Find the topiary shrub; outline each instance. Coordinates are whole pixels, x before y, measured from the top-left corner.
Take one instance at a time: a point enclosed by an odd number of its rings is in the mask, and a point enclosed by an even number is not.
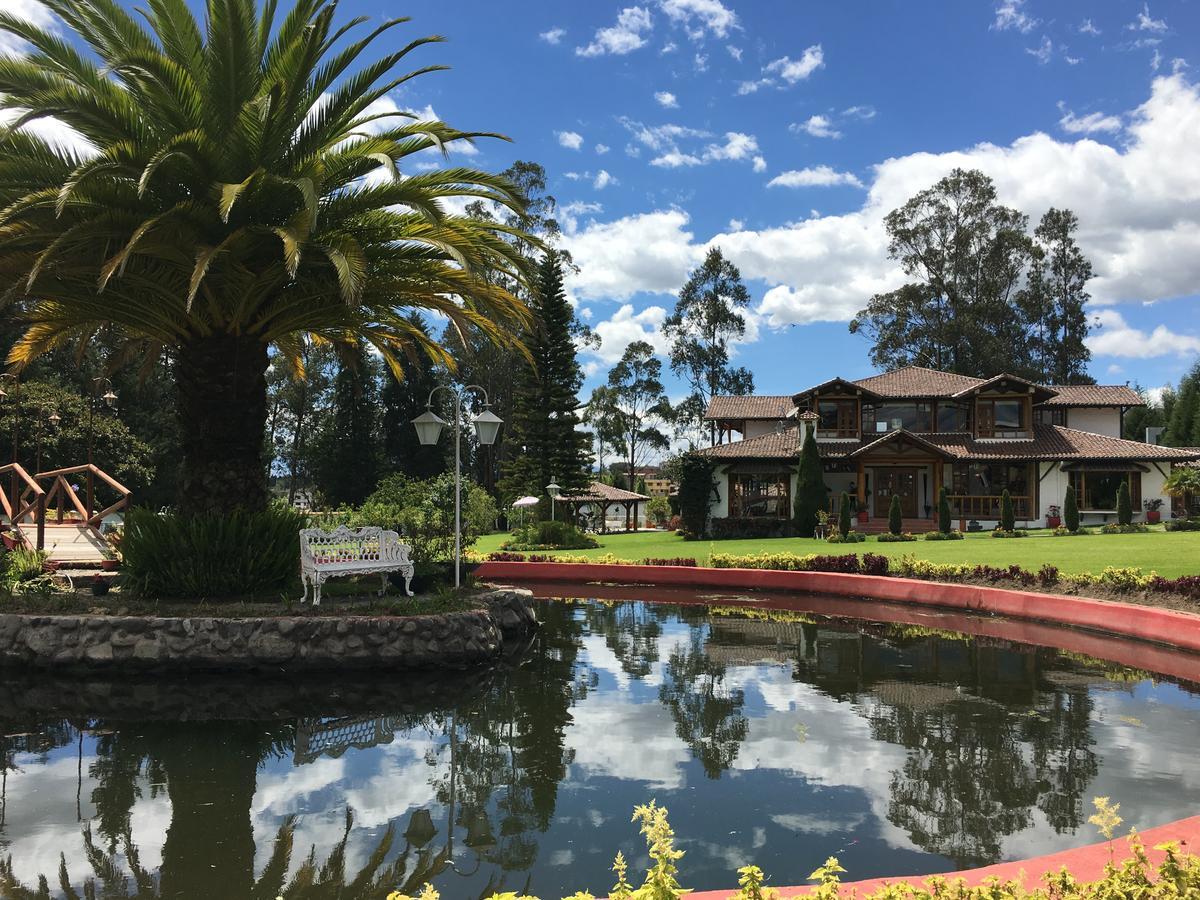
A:
[[[848,493],[843,491],[840,496],[838,526],[838,533],[844,538],[850,534],[852,529],[850,507],[850,499]]]
[[[1012,499],[1009,491],[1004,489],[1001,496],[1001,510],[1000,527],[1003,531],[1010,532],[1015,531],[1015,517]]]
[[[679,484],[678,500],[680,517],[682,528],[686,535],[697,538],[703,536],[707,531],[710,500],[712,496],[715,464],[709,457],[694,451],[689,451],[680,455],[677,465]]]
[[[303,514],[283,505],[277,505],[251,513],[240,509],[226,514],[157,514],[142,507],[128,511],[122,545],[123,565],[126,581],[140,596],[203,599],[222,599],[283,590],[297,582],[299,559],[299,530],[308,524]]]
[[[1132,507],[1128,481],[1122,481],[1119,488],[1117,498],[1117,524],[1121,526],[1129,526],[1132,522]]]
[[[901,535],[903,531],[903,516],[900,497],[897,495],[893,495],[889,506],[888,523],[889,533],[893,535]]]
[[[1068,486],[1065,494],[1063,514],[1065,527],[1067,531],[1073,533],[1079,531],[1080,526],[1078,505],[1073,487]]]
[[[813,429],[802,423],[801,427],[806,429],[800,455],[796,494],[793,509],[797,533],[802,537],[814,537],[817,525],[817,513],[827,504],[827,492],[824,482],[824,473],[815,438]]]
[[[946,488],[943,486],[940,490],[939,494],[938,509],[938,531],[943,534],[950,534],[952,530],[951,510]]]

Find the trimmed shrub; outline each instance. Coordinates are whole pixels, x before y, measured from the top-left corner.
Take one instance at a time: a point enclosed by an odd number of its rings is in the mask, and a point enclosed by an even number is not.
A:
[[[793,521],[772,516],[763,517],[723,518],[715,518],[710,521],[710,529],[713,539],[739,539],[789,537],[796,535],[797,527]]]
[[[842,543],[858,543],[866,541],[866,535],[853,531],[849,531],[845,534],[835,532],[826,538],[826,542],[835,544]]]
[[[938,509],[938,531],[943,534],[950,534],[952,531],[951,511],[946,488],[943,486],[940,490],[939,494]]]
[[[638,564],[650,566],[668,566],[697,567],[698,564],[695,558],[678,557],[676,558],[659,558],[650,557],[642,559]]]
[[[827,505],[827,492],[824,482],[824,470],[819,454],[813,428],[801,423],[801,428],[805,429],[803,442],[800,453],[796,493],[793,508],[793,515],[798,535],[802,537],[814,537],[817,525],[817,513]]]
[[[953,530],[947,531],[932,531],[925,533],[924,540],[931,541],[962,540],[964,536],[961,532]]]
[[[1064,497],[1063,518],[1063,524],[1069,533],[1077,533],[1080,529],[1078,505],[1073,487],[1068,486]]]
[[[1151,530],[1146,524],[1140,523],[1107,523],[1100,528],[1100,534],[1119,534],[1146,533]]]
[[[1002,528],[997,528],[991,532],[991,537],[996,538],[1022,538],[1028,536],[1028,531],[1023,529],[1016,529],[1006,530]]]
[[[1073,531],[1069,529],[1065,525],[1054,528],[1050,535],[1058,537],[1065,536],[1084,536],[1094,533],[1086,529],[1080,529]]]
[[[646,513],[649,520],[655,525],[659,527],[665,527],[672,517],[670,505],[668,498],[664,496],[655,496],[646,504]]]
[[[1128,481],[1122,481],[1118,491],[1117,500],[1117,523],[1121,526],[1129,526],[1132,522],[1132,507]]]
[[[1012,499],[1008,489],[1003,489],[1001,497],[1000,529],[1006,532],[1013,532],[1015,529],[1015,517]]]
[[[879,534],[877,537],[878,542],[882,543],[903,542],[908,542],[917,540],[916,536],[910,533],[896,533],[889,532]]]
[[[845,537],[850,533],[852,529],[850,509],[850,499],[848,493],[843,491],[840,496],[839,507],[838,530],[841,535]]]
[[[903,517],[900,496],[893,494],[889,508],[888,523],[889,532],[896,537],[901,534],[903,530]]]
[[[700,537],[706,534],[710,499],[712,495],[715,464],[709,457],[694,451],[682,453],[678,461],[679,490],[678,495],[679,513],[683,531],[694,537]]]
[[[599,546],[598,541],[569,523],[561,521],[542,520],[537,522],[533,522],[517,530],[510,539],[502,543],[500,549],[515,551],[530,551],[564,549],[591,549]]]
[[[1200,520],[1180,519],[1169,519],[1164,522],[1164,530],[1168,532],[1174,532],[1195,531],[1200,530]]]
[[[268,591],[278,592],[294,584],[298,577],[299,553],[299,530],[308,524],[303,514],[280,504],[255,513],[237,509],[230,513],[190,515],[175,513],[160,515],[144,508],[131,509],[126,517],[122,548],[124,572],[129,585],[140,595],[151,597],[181,597],[199,600],[247,596]]]

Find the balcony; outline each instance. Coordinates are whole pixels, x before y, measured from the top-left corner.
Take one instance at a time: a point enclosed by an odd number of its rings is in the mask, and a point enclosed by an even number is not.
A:
[[[814,433],[817,441],[856,440],[860,437],[858,427],[829,428],[822,428],[818,427]]]

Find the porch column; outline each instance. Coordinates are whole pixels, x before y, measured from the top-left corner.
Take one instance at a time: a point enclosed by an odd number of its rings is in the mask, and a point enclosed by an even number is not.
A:
[[[938,510],[943,479],[944,469],[944,463],[939,460],[935,460],[933,467],[933,491],[932,504],[935,511]],[[935,518],[938,513],[935,512]]]
[[[866,486],[865,471],[863,463],[860,460],[857,464],[857,496],[858,508],[860,512],[867,509],[866,502]]]

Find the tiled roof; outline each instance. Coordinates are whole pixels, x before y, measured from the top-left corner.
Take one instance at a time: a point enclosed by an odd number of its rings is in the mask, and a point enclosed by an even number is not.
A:
[[[739,441],[719,445],[701,450],[705,454],[718,459],[769,459],[790,458],[798,456],[798,427],[794,425],[774,432]]]
[[[1138,460],[1184,463],[1200,458],[1200,448],[1173,448],[1120,439],[1064,427],[1038,424],[1034,426],[1033,438],[1026,440],[982,440],[965,433],[910,434],[906,432],[894,432],[872,443],[895,439],[899,434],[906,434],[916,442],[928,444],[955,459],[967,461]],[[705,453],[721,460],[777,458],[795,458],[798,454],[798,430],[793,426],[782,431],[706,449]],[[822,458],[835,459],[866,450],[858,441],[818,441]]]
[[[600,482],[592,482],[588,489],[581,493],[570,495],[561,495],[558,499],[563,501],[580,502],[599,500],[605,500],[613,502],[637,501],[647,501],[652,498],[646,495],[635,493]]]
[[[1181,449],[1189,452],[1195,454],[1195,459],[1181,462],[1177,462],[1174,464],[1194,468],[1200,468],[1200,447],[1186,447]]]
[[[1052,385],[1047,387],[1057,395],[1041,403],[1046,406],[1145,406],[1145,401],[1137,392],[1125,385],[1072,385],[1056,386]]]
[[[791,396],[760,395],[756,396],[713,396],[704,415],[706,419],[783,419],[791,412],[794,406]]]
[[[916,366],[908,366],[888,372],[858,380],[854,384],[885,397],[948,397],[983,383],[982,379]]]

